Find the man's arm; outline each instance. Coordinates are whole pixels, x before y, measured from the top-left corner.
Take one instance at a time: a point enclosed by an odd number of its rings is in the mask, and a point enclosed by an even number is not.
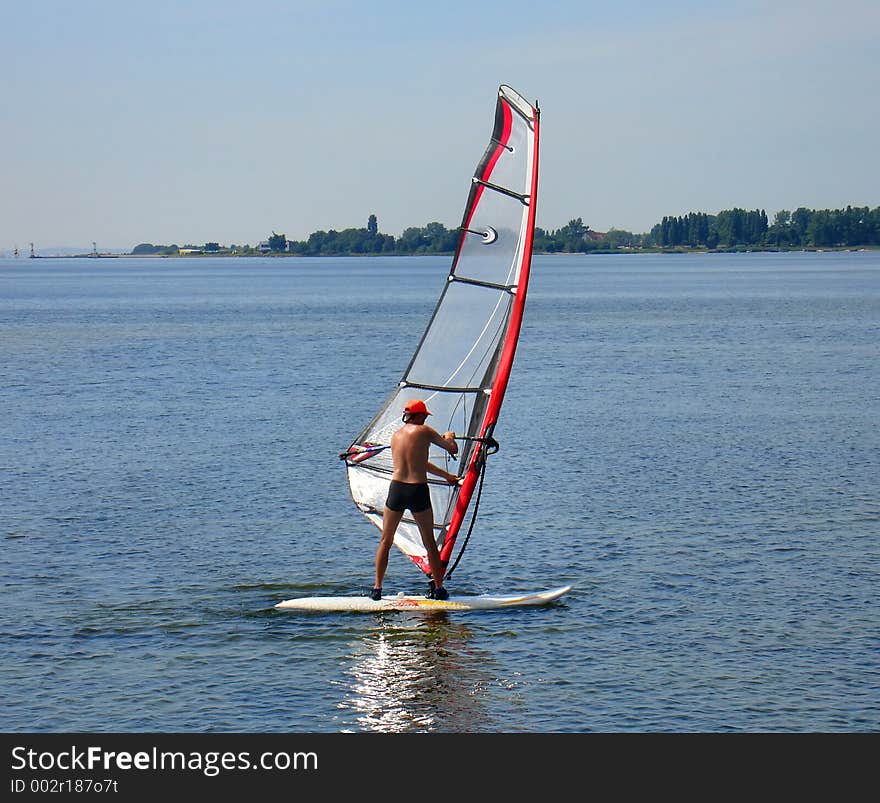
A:
[[[431,441],[442,448],[443,448],[450,454],[454,456],[457,454],[458,450],[457,442],[455,440],[455,433],[452,431],[448,431],[441,435],[434,430],[431,430]]]
[[[458,448],[454,432],[448,431],[441,435],[433,429],[431,431],[431,441],[445,450],[450,454],[454,456],[458,453]],[[430,473],[444,478],[450,485],[454,485],[458,483],[459,479],[456,475],[450,473],[429,462],[426,464],[426,470]]]
[[[455,475],[440,468],[429,462],[428,461],[426,468],[429,473],[442,477],[446,480],[448,484],[453,485],[457,484],[459,482],[459,478]]]

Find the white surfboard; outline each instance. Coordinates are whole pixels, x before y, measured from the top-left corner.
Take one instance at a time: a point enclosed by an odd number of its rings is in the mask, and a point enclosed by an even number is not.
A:
[[[393,610],[414,611],[460,611],[487,610],[527,606],[544,605],[557,599],[570,590],[571,585],[537,592],[509,595],[471,595],[451,596],[446,600],[438,600],[428,599],[423,596],[398,594],[375,601],[366,596],[311,597],[288,599],[273,606],[278,610],[376,612]]]

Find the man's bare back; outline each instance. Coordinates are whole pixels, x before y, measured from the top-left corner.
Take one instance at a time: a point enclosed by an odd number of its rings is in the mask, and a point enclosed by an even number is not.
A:
[[[457,454],[458,448],[452,431],[442,435],[426,424],[407,423],[392,436],[391,443],[394,470],[393,479],[400,482],[411,483],[426,483],[428,472],[448,479],[449,475],[432,464],[428,461],[429,446],[433,443],[445,449],[452,455]]]

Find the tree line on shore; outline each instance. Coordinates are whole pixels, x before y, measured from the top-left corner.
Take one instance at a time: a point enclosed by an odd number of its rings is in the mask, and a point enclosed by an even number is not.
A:
[[[880,208],[848,206],[844,209],[811,210],[801,207],[792,212],[783,209],[776,213],[771,225],[764,210],[729,209],[713,214],[694,212],[679,216],[666,216],[647,233],[641,234],[615,229],[605,232],[595,232],[578,217],[556,230],[535,229],[534,251],[538,253],[577,253],[649,250],[704,249],[710,250],[820,248],[880,246]],[[455,251],[460,235],[460,229],[447,229],[442,223],[432,222],[423,227],[409,227],[398,237],[379,232],[376,215],[370,215],[366,227],[313,232],[305,241],[288,240],[284,234],[274,233],[257,247],[235,245],[224,247],[215,242],[198,246],[156,245],[144,242],[133,249],[132,254],[155,254],[174,255],[188,252],[253,254],[264,253],[308,256],[449,254]]]
[[[716,216],[693,212],[681,217],[664,217],[645,237],[644,244],[665,247],[686,246],[712,249],[745,246],[769,248],[822,248],[872,246],[880,245],[880,208],[858,207],[848,206],[844,209],[811,210],[801,207],[792,212],[785,210],[777,212],[771,225],[764,210],[748,211],[736,208],[719,212]]]

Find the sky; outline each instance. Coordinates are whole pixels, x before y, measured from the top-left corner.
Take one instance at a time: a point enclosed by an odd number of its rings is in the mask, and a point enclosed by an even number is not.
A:
[[[542,107],[538,226],[552,231],[578,216],[593,230],[647,231],[664,216],[734,208],[765,209],[770,218],[780,209],[880,206],[880,4],[875,0],[670,0],[659,2],[573,0],[401,1],[159,0],[0,0],[0,250],[70,246],[129,250],[137,244],[256,244],[274,232],[304,240],[312,231],[365,226],[371,213],[387,235],[434,221],[458,226],[471,176],[491,133],[497,86],[506,83]]]

